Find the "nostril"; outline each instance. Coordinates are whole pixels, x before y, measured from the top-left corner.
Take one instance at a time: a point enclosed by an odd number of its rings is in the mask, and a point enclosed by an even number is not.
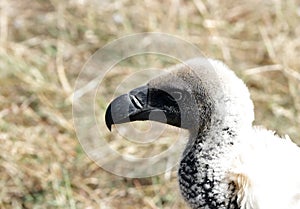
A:
[[[142,102],[138,99],[139,98],[134,95],[130,95],[130,98],[133,105],[138,109],[142,109],[143,107]]]

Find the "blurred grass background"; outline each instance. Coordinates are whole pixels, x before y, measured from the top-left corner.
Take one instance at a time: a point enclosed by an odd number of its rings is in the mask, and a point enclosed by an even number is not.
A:
[[[76,78],[88,58],[100,47],[117,38],[134,33],[156,31],[177,35],[198,46],[207,56],[220,59],[232,68],[249,85],[256,108],[256,123],[277,131],[279,135],[287,134],[300,145],[300,2],[296,0],[248,1],[230,0],[226,1],[188,0],[145,1],[122,0],[115,1],[103,0],[71,0],[67,1],[49,0],[0,0],[0,139],[1,143],[0,162],[0,208],[83,208],[87,209],[98,208],[152,208],[168,208],[177,209],[186,208],[178,192],[175,170],[170,176],[163,175],[144,179],[127,179],[110,174],[100,168],[86,156],[77,140],[72,123],[72,102],[70,98]]]

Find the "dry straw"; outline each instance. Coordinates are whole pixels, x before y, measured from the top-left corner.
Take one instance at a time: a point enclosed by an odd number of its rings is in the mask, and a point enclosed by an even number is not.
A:
[[[177,186],[176,172],[145,179],[126,179],[107,173],[87,158],[77,141],[72,122],[71,103],[70,98],[76,77],[91,54],[105,44],[121,36],[139,32],[156,31],[170,33],[181,37],[197,45],[207,56],[223,60],[242,77],[250,88],[256,107],[256,123],[278,131],[278,134],[289,134],[292,139],[300,143],[300,22],[300,3],[295,0],[251,1],[206,1],[198,0],[188,1],[178,0],[156,1],[148,0],[137,2],[132,0],[104,1],[83,0],[67,1],[34,1],[0,0],[0,140],[1,144],[0,161],[0,208],[83,208],[87,209],[98,208],[108,209],[113,208],[151,208],[178,209],[186,207],[180,197]],[[126,144],[118,143],[107,135],[107,140],[120,151],[132,154],[147,155],[165,150],[172,141],[170,134],[157,144],[139,153],[140,147],[129,148]],[[114,91],[114,86],[108,81],[102,95],[108,95]],[[124,75],[134,68],[135,60],[131,60],[131,65],[116,68],[125,68]],[[100,116],[106,106],[105,102],[99,101]],[[117,82],[120,75],[111,74],[111,79]]]

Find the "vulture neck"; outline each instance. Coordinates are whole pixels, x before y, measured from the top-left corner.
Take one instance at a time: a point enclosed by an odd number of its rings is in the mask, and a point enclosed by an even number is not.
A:
[[[214,95],[207,97],[203,100],[206,104],[206,108],[210,110],[206,117],[200,116],[200,120],[205,120],[200,129],[196,131],[190,131],[190,138],[187,149],[191,148],[201,150],[201,152],[214,152],[214,157],[225,152],[243,139],[243,137],[240,137],[243,132],[252,128],[252,124],[254,117],[253,104],[250,98],[249,92],[244,83],[231,72],[228,73],[227,80],[235,82],[229,82],[219,81],[214,84],[214,88],[205,89],[206,91],[206,95]],[[235,79],[228,79],[229,78],[233,77]]]
[[[200,130],[194,130],[190,129],[190,138],[182,157],[179,168],[179,182],[182,194],[185,199],[192,208],[238,208],[236,190],[234,183],[226,176],[231,167],[232,160],[236,155],[240,143],[245,140],[244,133],[251,129],[254,118],[253,104],[248,90],[244,83],[231,71],[222,63],[212,60],[208,60],[210,65],[205,62],[198,63],[194,62],[188,63],[194,67],[197,80],[195,99],[198,105]]]
[[[235,185],[226,176],[231,167],[232,160],[236,155],[238,146],[245,137],[241,137],[243,132],[249,130],[251,127],[253,115],[252,103],[248,96],[250,94],[246,90],[245,96],[237,97],[240,99],[235,99],[235,97],[227,97],[223,95],[223,100],[217,97],[211,104],[209,117],[205,123],[206,124],[200,131],[190,132],[190,138],[183,154],[179,169],[179,182],[182,194],[185,199],[192,208],[239,208],[237,204],[237,198]]]
[[[220,113],[212,113],[210,120],[207,122],[206,126],[195,132],[190,132],[189,142],[185,150],[185,154],[190,151],[194,153],[199,151],[205,155],[202,156],[206,156],[207,159],[219,158],[226,153],[230,155],[230,151],[236,144],[240,143],[243,138],[239,137],[243,131],[251,127],[251,123],[246,123],[240,116],[232,114],[227,114],[220,117]]]

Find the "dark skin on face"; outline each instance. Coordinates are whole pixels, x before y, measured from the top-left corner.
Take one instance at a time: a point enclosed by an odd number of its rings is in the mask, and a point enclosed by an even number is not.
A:
[[[155,121],[169,124],[177,127],[181,127],[181,114],[178,103],[176,101],[180,95],[178,97],[178,92],[172,96],[171,94],[163,90],[149,87],[149,85],[145,85],[132,90],[127,94],[122,95],[113,100],[108,107],[106,113],[105,117],[106,125],[110,131],[113,124],[119,124],[132,121],[136,121],[151,120]]]

